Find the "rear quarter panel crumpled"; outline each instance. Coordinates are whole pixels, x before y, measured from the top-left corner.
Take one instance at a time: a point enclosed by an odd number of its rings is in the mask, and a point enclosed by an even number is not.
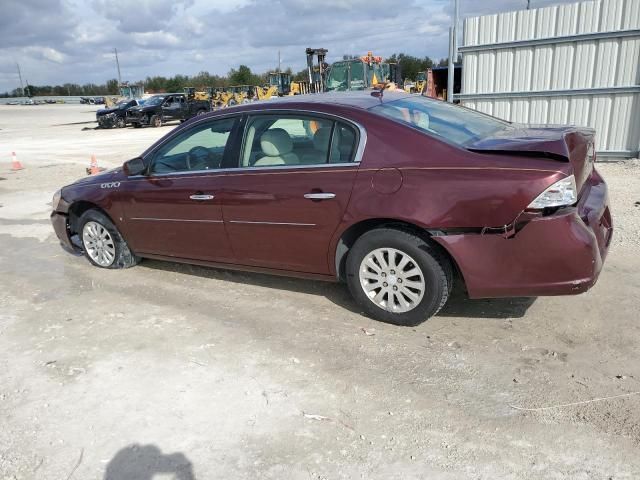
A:
[[[432,229],[498,227],[513,222],[532,200],[551,184],[566,176],[568,163],[544,159],[474,153],[417,132],[409,127],[393,124],[383,119],[372,118],[367,121],[367,145],[348,208],[349,222],[373,218],[390,218],[410,222],[422,227]],[[395,181],[396,176],[379,174],[392,168],[401,176],[401,187],[385,189],[378,186],[381,181]]]

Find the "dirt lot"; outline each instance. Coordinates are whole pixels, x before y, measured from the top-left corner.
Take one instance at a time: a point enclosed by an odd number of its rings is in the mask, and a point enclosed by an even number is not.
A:
[[[440,315],[411,330],[377,323],[360,315],[343,286],[147,261],[128,271],[105,271],[91,267],[86,260],[62,252],[48,222],[51,195],[57,188],[83,175],[92,152],[103,166],[114,166],[137,154],[173,126],[157,129],[92,131],[95,107],[75,106],[0,107],[0,479],[220,479],[243,478],[286,479],[503,479],[640,479],[640,162],[599,166],[610,186],[616,230],[614,244],[599,283],[588,293],[577,297],[470,301],[458,293]],[[14,150],[27,169],[11,174],[9,152]]]

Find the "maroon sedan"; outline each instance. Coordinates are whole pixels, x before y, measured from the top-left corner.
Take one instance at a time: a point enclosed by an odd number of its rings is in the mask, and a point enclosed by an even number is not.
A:
[[[454,277],[459,275],[471,298],[573,294],[586,291],[596,282],[611,240],[612,228],[606,185],[594,167],[594,131],[575,127],[533,127],[511,124],[477,112],[424,97],[388,92],[362,92],[300,96],[226,109],[193,119],[172,131],[123,167],[67,185],[54,196],[52,222],[64,248],[83,252],[92,264],[105,268],[131,267],[143,257],[335,281],[345,281],[362,310],[376,319],[402,325],[414,325],[437,313],[448,299]]]

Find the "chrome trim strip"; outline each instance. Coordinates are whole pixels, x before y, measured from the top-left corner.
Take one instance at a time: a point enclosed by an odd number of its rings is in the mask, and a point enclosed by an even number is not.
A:
[[[244,224],[256,224],[271,225],[294,226],[316,226],[316,224],[304,223],[281,222],[277,222],[255,221],[238,221],[232,220],[227,223]]]
[[[134,217],[130,219],[132,220],[153,221],[159,221],[182,222],[205,223],[223,223],[223,220],[211,220],[189,219],[177,219],[163,218],[141,217]]]
[[[204,194],[195,194],[188,197],[192,200],[198,201],[211,200],[215,198],[215,196],[214,195]]]
[[[202,174],[207,173],[211,174],[239,172],[263,172],[291,169],[297,170],[300,169],[321,168],[320,169],[340,167],[344,168],[353,167],[358,167],[358,164],[354,162],[349,163],[320,164],[306,165],[282,165],[266,166],[250,167],[234,168],[199,170],[186,171],[146,175],[135,175],[127,177],[127,180],[144,179],[163,178],[169,176],[180,176],[194,174]]]
[[[337,196],[333,193],[325,192],[321,192],[317,193],[308,193],[304,194],[304,198],[306,199],[317,200],[321,200],[332,199],[336,197]]]

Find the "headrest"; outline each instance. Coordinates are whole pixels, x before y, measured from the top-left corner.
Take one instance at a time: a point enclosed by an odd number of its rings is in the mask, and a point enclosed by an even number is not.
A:
[[[315,149],[324,152],[328,150],[331,137],[331,127],[320,127],[315,133],[313,139],[313,144]]]
[[[283,128],[274,128],[263,133],[260,139],[261,148],[264,154],[268,156],[281,156],[291,152],[293,148],[293,143],[288,133]]]

